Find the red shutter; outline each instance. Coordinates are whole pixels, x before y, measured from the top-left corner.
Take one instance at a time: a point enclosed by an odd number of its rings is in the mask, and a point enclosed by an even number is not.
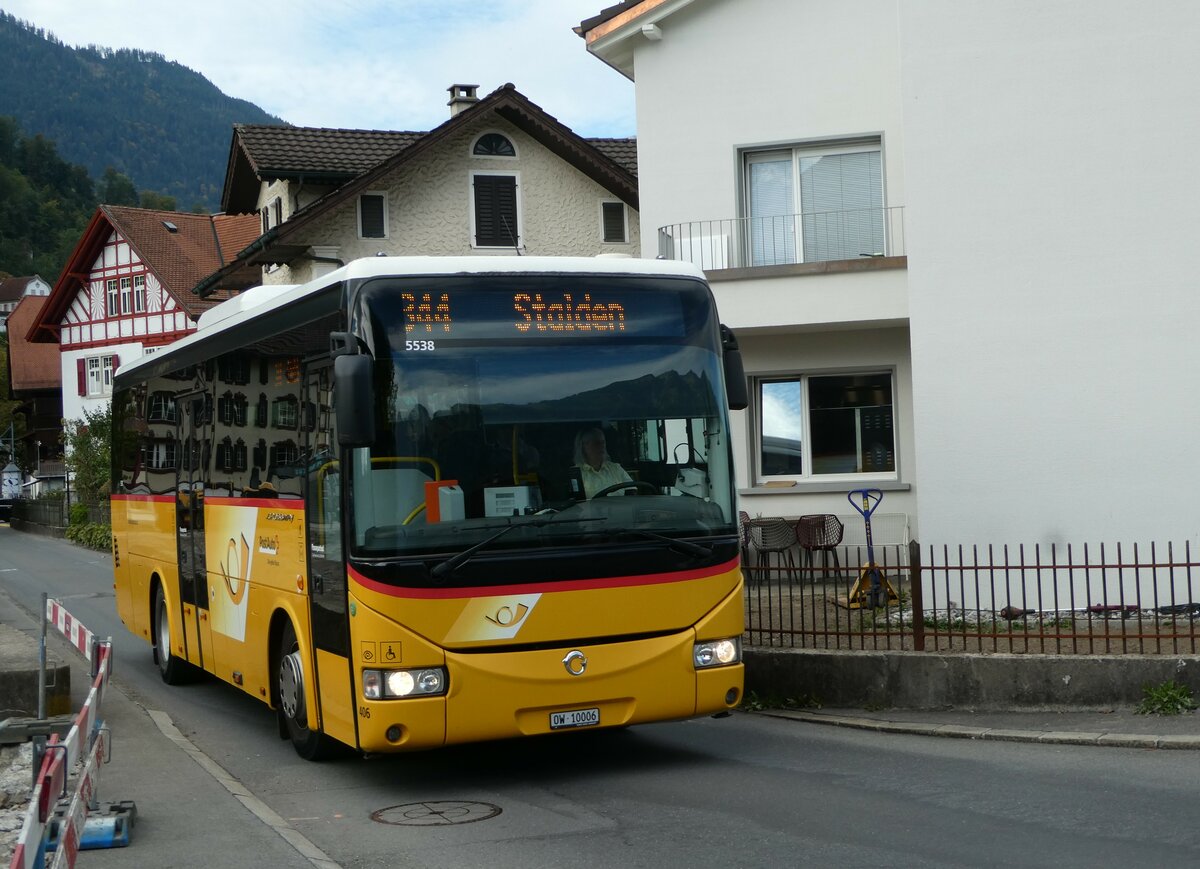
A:
[[[77,361],[78,396],[86,396],[87,392],[87,387],[86,360],[80,357]]]
[[[119,355],[113,354],[111,366],[112,372],[115,375],[120,363]]]

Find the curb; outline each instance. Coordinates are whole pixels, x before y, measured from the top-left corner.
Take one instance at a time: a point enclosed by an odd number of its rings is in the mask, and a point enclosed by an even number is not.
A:
[[[958,725],[893,721],[851,716],[841,716],[790,710],[763,710],[753,713],[767,716],[823,725],[910,735],[1062,745],[1083,745],[1105,747],[1186,750],[1200,750],[1200,735],[1150,735],[1108,732],[1019,730]]]

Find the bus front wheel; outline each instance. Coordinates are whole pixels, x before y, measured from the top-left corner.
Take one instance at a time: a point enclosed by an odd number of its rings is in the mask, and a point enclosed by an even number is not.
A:
[[[278,654],[276,691],[278,699],[278,714],[282,720],[281,735],[285,729],[299,755],[306,760],[323,760],[335,754],[335,741],[318,730],[308,728],[308,692],[298,643],[295,632],[290,621],[286,621],[281,632]]]

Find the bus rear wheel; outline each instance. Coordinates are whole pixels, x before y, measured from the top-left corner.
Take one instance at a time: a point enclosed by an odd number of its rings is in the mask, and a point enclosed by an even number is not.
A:
[[[154,595],[153,618],[153,655],[163,681],[170,685],[182,684],[186,679],[188,663],[172,653],[171,638],[170,615],[161,585],[156,585]]]
[[[282,722],[281,735],[286,731],[298,755],[307,760],[323,760],[336,755],[337,743],[322,732],[308,728],[308,692],[297,638],[291,622],[286,621],[281,632],[277,660],[277,675],[276,686],[278,705],[277,710]]]

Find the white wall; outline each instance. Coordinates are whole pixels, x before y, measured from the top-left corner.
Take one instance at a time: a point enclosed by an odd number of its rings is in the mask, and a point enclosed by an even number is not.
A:
[[[913,421],[907,410],[913,405],[907,327],[883,329],[819,331],[751,335],[749,341],[741,341],[746,370],[765,375],[802,371],[806,373],[843,373],[858,370],[893,371],[893,401],[897,448],[897,470],[900,481],[912,481],[911,469],[915,461]],[[854,514],[845,496],[850,489],[880,485],[880,481],[841,479],[834,481],[802,483],[793,488],[767,489],[752,487],[755,445],[750,436],[751,428],[750,411],[731,413],[732,437],[740,507],[753,515],[792,517],[812,513]],[[886,490],[883,512],[909,514],[911,530],[916,531],[916,501],[913,489]]]
[[[1197,541],[1200,518],[1192,500],[1200,487],[1200,465],[1192,448],[1200,428],[1194,373],[1200,368],[1198,281],[1194,264],[1200,179],[1200,5],[1189,2],[1136,3],[1131,0],[1018,0],[989,4],[964,4],[955,0],[900,0],[914,390],[924,543]]]
[[[132,342],[79,350],[65,350],[60,353],[62,383],[63,419],[82,419],[84,409],[93,411],[102,409],[108,405],[111,399],[111,393],[100,396],[80,396],[78,392],[77,359],[93,356],[117,355],[122,366],[142,357],[143,351],[141,342]]]
[[[740,147],[882,133],[887,206],[904,204],[895,0],[738,0],[734,2],[697,2],[661,22],[662,40],[654,43],[634,35],[642,247],[649,257],[657,253],[657,228],[666,224],[737,217]]]
[[[905,205],[896,0],[740,0],[720,3],[700,0],[660,21],[661,42],[634,36],[642,248],[650,257],[658,251],[657,228],[684,222],[734,219],[741,213],[742,149],[872,136],[882,140],[886,206]],[[907,327],[907,273],[902,269],[829,274],[799,274],[777,269],[771,278],[762,270],[712,284],[722,321],[737,330],[747,373],[752,375],[855,371],[884,368],[894,371],[899,482],[911,483],[915,477]],[[753,420],[749,411],[731,414],[740,507],[752,515],[789,516],[821,512],[852,513],[844,492],[875,481],[805,482],[791,490],[753,487]],[[915,490],[888,491],[884,511],[915,514]]]

